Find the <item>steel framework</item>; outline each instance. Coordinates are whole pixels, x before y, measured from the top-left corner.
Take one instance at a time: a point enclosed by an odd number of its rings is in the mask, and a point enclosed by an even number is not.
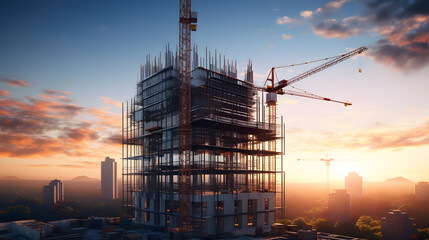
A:
[[[181,152],[184,150],[181,136],[182,88],[179,55],[176,49],[176,55],[167,47],[164,64],[158,56],[152,61],[149,56],[145,65],[141,67],[141,80],[137,85],[137,96],[123,106],[123,189],[124,213],[140,222],[162,227],[171,231],[182,230],[204,232],[212,222],[216,226],[215,233],[223,233],[227,222],[247,222],[258,217],[271,219],[284,217],[284,175],[283,163],[285,126],[282,118],[279,125],[276,119],[269,119],[275,109],[264,101],[264,95],[256,90],[253,84],[252,71],[248,69],[247,80],[238,80],[236,64],[226,60],[216,54],[206,53],[206,58],[199,58],[196,47],[194,52],[189,93],[192,97],[190,104],[189,145],[189,161],[184,164]],[[245,195],[252,199],[255,194],[270,195],[274,202],[266,209],[248,209],[243,207],[242,211],[227,212],[220,203],[225,196],[230,196],[233,205]],[[219,203],[213,215],[207,207]],[[211,197],[214,202],[207,202],[207,197]],[[183,186],[190,186],[186,190]],[[181,230],[182,219],[184,223]]]

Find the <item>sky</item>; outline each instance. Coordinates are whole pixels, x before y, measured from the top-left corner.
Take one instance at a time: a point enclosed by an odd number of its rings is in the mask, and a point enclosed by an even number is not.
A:
[[[349,171],[357,171],[365,181],[381,181],[391,177],[403,176],[413,181],[429,181],[429,2],[425,0],[362,0],[302,1],[256,0],[214,1],[193,0],[192,9],[198,12],[198,30],[192,33],[192,43],[212,51],[216,49],[228,58],[238,60],[238,72],[244,72],[248,60],[252,60],[256,85],[262,86],[271,67],[304,62],[338,55],[362,46],[369,47],[368,51],[310,77],[297,82],[293,86],[322,96],[354,103],[349,108],[339,104],[290,96],[279,96],[278,116],[282,115],[286,124],[286,153],[285,158],[287,182],[322,182],[326,180],[324,163],[321,158],[334,158],[331,167],[331,180],[342,180]],[[178,44],[178,1],[97,1],[64,0],[34,1],[0,1],[0,176],[15,176],[27,179],[69,179],[81,175],[100,178],[100,163],[107,155],[121,162],[121,104],[134,97],[139,76],[139,66],[144,63],[147,54],[156,55],[169,44],[173,47]],[[279,79],[287,79],[318,65],[305,66],[278,70]],[[315,161],[297,161],[298,157]]]

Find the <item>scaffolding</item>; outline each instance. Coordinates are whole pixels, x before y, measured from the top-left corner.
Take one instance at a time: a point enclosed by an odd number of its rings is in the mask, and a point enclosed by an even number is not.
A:
[[[272,223],[274,218],[283,218],[285,206],[285,175],[283,161],[285,149],[285,125],[282,117],[279,125],[275,119],[269,119],[267,110],[276,112],[276,105],[271,102],[264,103],[264,95],[254,87],[252,65],[249,61],[244,80],[237,79],[237,62],[227,60],[215,52],[214,56],[206,50],[206,58],[198,57],[198,48],[194,46],[191,79],[191,127],[190,198],[192,230],[203,233],[208,233],[208,224],[214,223],[215,228],[209,232],[218,234],[227,231],[224,227],[226,221],[233,221],[236,228],[239,220],[246,219],[249,226],[257,215],[263,216],[264,224]],[[161,54],[152,61],[148,55],[145,66],[141,66],[140,80],[137,85],[137,95],[122,106],[122,155],[123,213],[137,222],[147,223],[171,231],[178,228],[179,213],[179,167],[179,74],[177,49],[175,56],[168,45],[166,49],[164,64],[161,60]],[[264,196],[266,206],[261,209],[253,208],[253,202],[248,199],[246,211],[237,210],[238,204],[244,196],[257,195]],[[231,213],[226,210],[228,203],[223,201],[229,195],[235,210]],[[207,204],[215,207],[212,215],[208,209]]]

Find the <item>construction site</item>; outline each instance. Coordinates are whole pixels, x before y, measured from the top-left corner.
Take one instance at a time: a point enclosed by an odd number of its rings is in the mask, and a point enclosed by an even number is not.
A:
[[[200,60],[196,46],[193,50],[191,82],[191,143],[189,172],[190,182],[188,197],[190,201],[190,217],[192,230],[215,234],[226,232],[238,234],[255,234],[256,228],[263,232],[269,232],[275,216],[281,217],[284,212],[284,168],[283,164],[284,144],[284,123],[267,118],[269,110],[266,106],[264,98],[254,87],[252,65],[248,65],[245,80],[237,79],[236,63],[232,64],[219,56],[210,54]],[[181,186],[180,180],[179,97],[179,85],[178,56],[167,48],[165,56],[166,61],[162,63],[160,58],[150,59],[141,68],[141,80],[137,86],[137,96],[124,107],[124,184],[125,211],[138,222],[170,229],[179,228]]]
[[[196,30],[197,14],[191,11],[190,0],[180,0],[179,45],[174,52],[167,45],[164,54],[154,57],[147,56],[145,64],[140,66],[140,76],[135,97],[122,106],[122,156],[123,212],[136,223],[151,226],[174,233],[191,233],[206,236],[225,234],[250,235],[270,233],[274,220],[285,218],[285,124],[282,116],[277,116],[277,96],[286,94],[340,103],[347,106],[352,104],[321,97],[313,94],[283,89],[289,85],[363,52],[367,48],[360,48],[339,56],[323,59],[326,63],[290,79],[276,82],[275,66],[271,70],[264,87],[256,86],[253,80],[252,61],[248,62],[243,79],[238,79],[237,61],[230,61],[216,51],[212,53],[206,49],[201,55],[197,46],[191,46],[191,31]]]

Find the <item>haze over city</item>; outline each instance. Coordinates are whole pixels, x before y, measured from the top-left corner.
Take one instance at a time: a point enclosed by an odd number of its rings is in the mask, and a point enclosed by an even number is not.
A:
[[[346,108],[339,104],[289,96],[279,96],[278,115],[283,115],[286,125],[286,181],[291,182],[325,182],[325,167],[323,162],[297,162],[298,158],[319,159],[328,156],[335,159],[331,166],[331,180],[340,180],[351,171],[357,171],[367,181],[382,181],[388,178],[402,176],[414,181],[427,181],[429,147],[428,143],[429,127],[428,36],[428,15],[419,6],[427,6],[422,1],[406,4],[394,1],[388,6],[397,8],[398,13],[384,14],[383,5],[373,5],[369,2],[341,1],[193,1],[192,8],[199,13],[198,31],[192,33],[192,43],[203,49],[215,50],[238,62],[238,72],[243,73],[250,58],[253,63],[255,83],[262,86],[271,67],[297,63],[338,55],[365,45],[370,49],[363,54],[299,82],[295,87],[329,98],[352,102],[352,106]],[[2,1],[0,9],[1,51],[3,56],[0,60],[0,107],[1,117],[0,176],[15,176],[26,179],[71,179],[81,174],[100,179],[99,162],[108,155],[119,160],[121,156],[120,133],[121,104],[134,96],[140,64],[144,63],[146,54],[156,56],[169,42],[174,50],[178,40],[178,3],[174,1],[129,1],[125,4],[115,1],[70,2],[58,1]],[[289,78],[314,66],[305,66],[277,71],[280,79]]]

